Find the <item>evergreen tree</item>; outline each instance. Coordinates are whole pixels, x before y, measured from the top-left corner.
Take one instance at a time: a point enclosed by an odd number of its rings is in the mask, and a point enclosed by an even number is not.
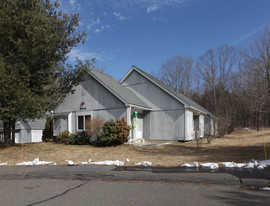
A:
[[[79,59],[74,67],[66,63],[68,53],[79,44],[85,42],[86,33],[75,30],[80,20],[78,13],[69,15],[61,12],[58,8],[59,5],[57,1],[43,0],[2,0],[0,3],[0,97],[0,118],[4,123],[5,142],[14,141],[15,124],[18,119],[24,120],[38,118],[42,117],[46,111],[53,109],[58,103],[62,101],[66,94],[72,92],[72,88],[82,80],[86,73],[88,68],[92,66],[93,60],[82,63]],[[13,138],[9,137],[12,129]]]

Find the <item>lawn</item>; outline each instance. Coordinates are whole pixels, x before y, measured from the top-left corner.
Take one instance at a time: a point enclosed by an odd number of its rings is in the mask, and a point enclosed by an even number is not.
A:
[[[201,149],[197,149],[197,144],[195,141],[185,142],[168,142],[171,143],[161,146],[136,146],[127,144],[113,147],[106,147],[104,148],[87,145],[80,146],[49,143],[35,143],[19,145],[7,147],[0,146],[0,161],[5,162],[7,161],[9,165],[24,161],[31,161],[34,159],[39,157],[41,161],[53,161],[58,164],[66,164],[65,160],[69,159],[74,161],[77,165],[92,158],[92,161],[117,160],[125,161],[127,157],[131,161],[125,165],[132,165],[137,162],[148,161],[152,162],[154,166],[178,166],[184,163],[192,163],[195,161],[202,163],[209,162],[216,162],[229,161],[240,162],[249,161],[252,159],[261,160],[265,158],[263,141],[266,140],[267,154],[268,159],[270,159],[270,128],[258,132],[256,131],[235,130],[232,134],[220,138],[216,138],[214,142],[208,144],[206,139],[203,140]],[[147,143],[151,144],[163,142],[152,141]]]

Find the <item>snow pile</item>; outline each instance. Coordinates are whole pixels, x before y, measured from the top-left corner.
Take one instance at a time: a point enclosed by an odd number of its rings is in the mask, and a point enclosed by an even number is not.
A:
[[[181,166],[183,167],[199,167],[199,164],[196,162],[192,163],[194,164],[190,164],[186,163]]]
[[[152,163],[148,161],[143,161],[139,163],[135,163],[135,165],[141,165],[145,167],[148,167],[152,165]]]
[[[217,163],[203,163],[200,165],[204,168],[216,169],[220,167],[219,166]]]
[[[264,187],[262,188],[259,189],[265,191],[270,191],[270,187]]]
[[[82,162],[83,165],[89,164],[93,161],[90,159],[89,158],[87,162]]]
[[[68,166],[74,166],[75,165],[73,161],[71,160],[66,160]]]
[[[115,160],[117,161],[113,161],[105,160],[107,161],[92,162],[91,162],[87,164],[102,165],[111,165],[120,166],[124,166],[124,162],[123,161]]]
[[[246,164],[245,163],[241,163],[227,162],[220,162],[220,164],[227,168],[241,168],[245,166]]]
[[[2,164],[0,160],[0,166],[7,166],[9,164],[7,162],[3,163]]]
[[[53,162],[42,161],[41,162],[39,158],[37,158],[32,161],[23,162],[15,164],[18,166],[31,166],[42,165],[46,165],[53,164]]]
[[[180,166],[185,167],[198,167],[200,166],[204,168],[216,169],[220,167],[233,168],[243,168],[252,169],[256,168],[258,169],[262,169],[270,167],[270,160],[263,160],[261,161],[253,160],[247,163],[239,163],[229,162],[211,163],[205,163],[199,164],[196,162],[193,163],[195,164],[190,164],[186,163]]]
[[[258,169],[260,166],[264,168],[270,167],[270,160],[261,160],[263,161],[259,161],[258,164],[259,164]]]

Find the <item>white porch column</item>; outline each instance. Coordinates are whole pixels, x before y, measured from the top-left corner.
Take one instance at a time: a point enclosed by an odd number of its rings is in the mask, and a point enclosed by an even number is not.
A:
[[[204,137],[204,116],[203,115],[199,115],[199,126],[200,136],[201,138]]]
[[[132,127],[131,118],[131,106],[128,106],[126,112],[127,117],[126,115],[127,125],[129,125],[131,127]],[[131,140],[132,136],[132,129],[129,134],[129,137]]]
[[[126,119],[127,121],[127,125],[131,126],[131,106],[130,106],[128,107],[127,108],[126,115],[127,115]]]
[[[73,132],[72,129],[72,116],[73,116],[71,112],[68,116],[68,130],[71,134]]]

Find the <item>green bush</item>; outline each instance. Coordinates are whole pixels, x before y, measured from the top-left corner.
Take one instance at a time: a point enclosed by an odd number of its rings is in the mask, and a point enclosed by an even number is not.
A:
[[[101,132],[96,141],[97,145],[102,146],[107,146],[118,145],[123,144],[123,143],[128,141],[129,138],[130,126],[128,126],[126,121],[124,117],[122,118],[120,120],[120,118],[115,122],[112,120],[106,122],[103,126]]]
[[[46,142],[50,142],[52,138],[52,121],[51,117],[48,117],[45,124],[45,128],[42,133],[42,141]]]
[[[68,143],[74,145],[85,145],[90,144],[90,140],[91,136],[85,131],[81,131],[83,132],[77,132],[79,133],[69,135],[68,139]]]
[[[68,130],[66,130],[61,133],[59,133],[55,140],[55,143],[66,143],[66,144],[70,142],[68,141],[69,139],[70,134]]]
[[[100,134],[97,138],[96,144],[100,146],[110,146],[114,144],[114,137],[116,129],[115,128],[115,122],[112,120],[106,122],[105,123],[102,128]]]

